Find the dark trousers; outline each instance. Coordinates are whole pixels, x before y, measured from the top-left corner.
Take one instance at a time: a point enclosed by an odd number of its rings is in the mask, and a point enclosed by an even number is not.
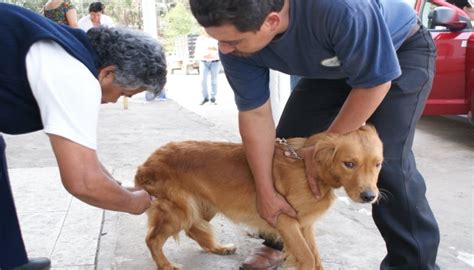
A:
[[[382,103],[369,120],[376,128],[384,144],[384,161],[378,185],[388,196],[372,206],[373,218],[386,243],[387,253],[381,264],[381,269],[405,270],[439,269],[435,263],[439,241],[439,229],[425,196],[426,188],[424,180],[416,167],[412,147],[416,123],[420,118],[431,87],[434,74],[435,54],[435,46],[428,31],[421,29],[404,43],[397,53],[403,75],[393,81],[390,91]],[[343,80],[301,79],[289,98],[277,128],[277,136],[285,138],[294,137],[305,137],[326,130],[340,109],[352,88]]]
[[[6,146],[2,136],[0,134],[0,270],[9,270],[24,264],[28,261],[26,252],[21,233],[12,193],[10,185],[7,167],[5,152]]]

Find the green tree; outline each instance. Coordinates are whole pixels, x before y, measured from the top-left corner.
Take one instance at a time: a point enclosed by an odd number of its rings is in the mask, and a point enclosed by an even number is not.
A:
[[[178,2],[175,7],[170,10],[164,17],[161,24],[161,31],[164,41],[165,50],[170,53],[173,51],[174,43],[176,37],[180,35],[197,34],[201,31],[199,26],[188,8],[186,8],[184,4]]]
[[[48,0],[4,0],[0,0],[0,3],[8,3],[18,5],[36,12],[40,12],[47,1]]]

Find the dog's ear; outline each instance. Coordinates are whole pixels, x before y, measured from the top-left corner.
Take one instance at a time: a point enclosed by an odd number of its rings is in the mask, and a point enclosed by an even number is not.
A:
[[[337,180],[331,172],[337,150],[337,139],[340,135],[328,133],[323,137],[318,140],[315,145],[315,150],[313,154],[314,165],[316,168],[316,172],[319,177],[320,181],[324,182],[334,188],[342,186],[338,178]]]
[[[318,169],[322,169],[329,168],[330,164],[331,164],[333,159],[334,159],[336,148],[335,139],[335,135],[331,134],[327,134],[327,135],[319,139],[315,144],[313,156],[313,161],[317,163]]]
[[[316,142],[315,146],[315,150],[313,154],[313,160],[317,162],[322,165],[330,163],[333,159],[335,154],[335,147],[334,139],[328,137],[328,138],[323,139]]]

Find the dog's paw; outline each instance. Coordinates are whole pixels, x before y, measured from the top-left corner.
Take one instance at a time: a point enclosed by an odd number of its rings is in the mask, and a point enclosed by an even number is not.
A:
[[[182,266],[181,264],[169,263],[170,264],[163,265],[159,267],[158,266],[158,270],[179,270],[183,267]]]
[[[282,265],[284,269],[292,269],[290,270],[296,269],[297,262],[295,257],[291,255],[287,254],[285,254],[285,258],[283,259],[283,263]]]
[[[228,255],[235,254],[235,253],[237,249],[237,247],[233,244],[228,244],[223,246],[225,249],[225,253],[223,254]]]
[[[214,250],[210,250],[210,252],[221,255],[228,255],[235,254],[235,253],[237,249],[235,245],[233,244],[225,244],[227,245],[222,245],[218,247],[217,246]]]

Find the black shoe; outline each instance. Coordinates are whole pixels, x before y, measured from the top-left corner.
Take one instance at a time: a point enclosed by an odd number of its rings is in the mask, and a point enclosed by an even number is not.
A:
[[[216,105],[217,105],[216,100],[215,98],[211,98],[211,100],[210,98],[211,104]]]
[[[51,261],[47,258],[31,258],[33,259],[29,259],[28,263],[27,263],[16,268],[13,270],[45,270],[50,269]]]
[[[209,101],[209,100],[210,99],[206,98],[199,104],[202,105],[203,105]]]

